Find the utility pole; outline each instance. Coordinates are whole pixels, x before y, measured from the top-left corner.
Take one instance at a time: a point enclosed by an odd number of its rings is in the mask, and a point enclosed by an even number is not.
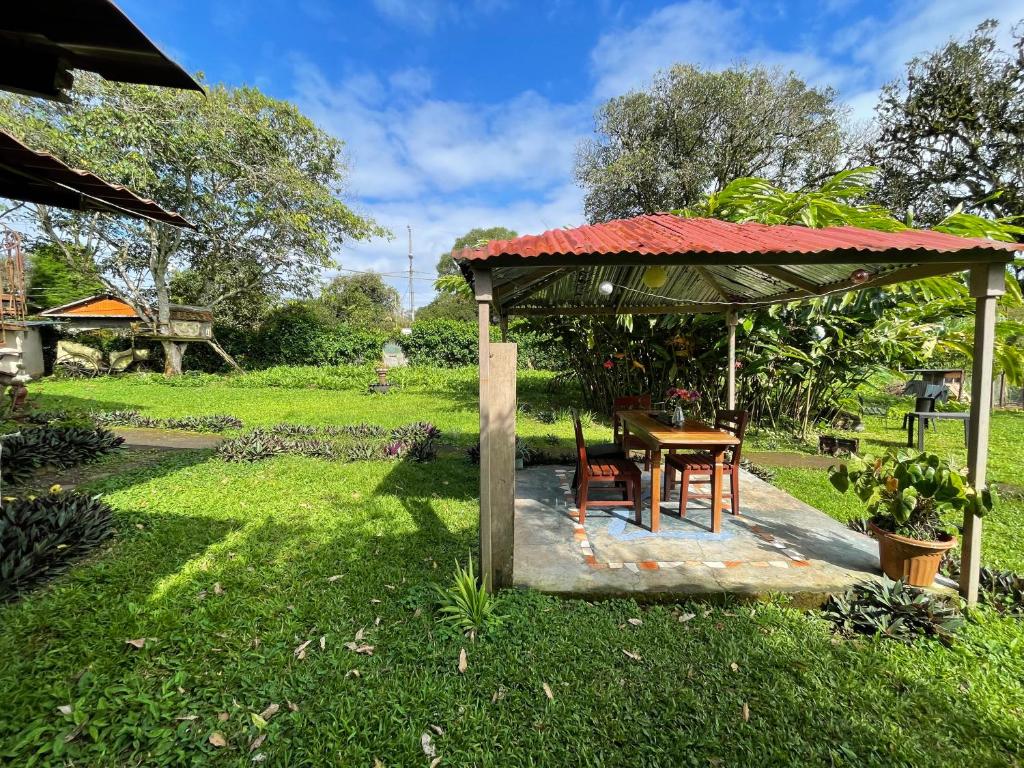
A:
[[[409,266],[408,281],[409,303],[409,321],[411,326],[415,316],[414,289],[413,264],[413,257],[412,234],[411,225],[407,225],[408,235],[408,252]]]

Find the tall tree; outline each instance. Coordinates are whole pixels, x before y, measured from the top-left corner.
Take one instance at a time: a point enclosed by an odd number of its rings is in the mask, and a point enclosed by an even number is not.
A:
[[[434,285],[438,293],[434,300],[420,310],[416,317],[421,319],[446,318],[460,320],[475,320],[477,316],[476,304],[460,274],[459,270],[451,255],[455,251],[470,247],[476,247],[492,240],[504,240],[518,237],[518,232],[505,227],[496,226],[487,228],[473,228],[455,240],[451,249],[440,255],[437,265],[437,280]]]
[[[140,309],[156,305],[158,329],[168,328],[171,284],[174,274],[186,270],[196,301],[215,307],[236,297],[290,292],[308,296],[322,269],[333,264],[332,254],[344,241],[386,234],[375,223],[354,213],[339,197],[347,175],[342,142],[321,130],[288,102],[271,99],[255,88],[212,86],[205,97],[191,92],[112,83],[93,77],[80,77],[68,104],[13,97],[0,99],[0,124],[35,148],[50,151],[72,165],[87,168],[183,214],[198,227],[195,231],[103,214],[74,212],[43,206],[30,206],[33,226],[70,261],[84,253],[94,264],[102,282]],[[180,372],[184,345],[165,341],[168,374]]]
[[[693,205],[737,177],[759,176],[785,187],[801,186],[821,179],[836,171],[845,144],[840,124],[842,115],[834,90],[812,88],[793,74],[759,67],[738,67],[715,72],[677,64],[655,78],[650,88],[610,99],[598,109],[595,129],[598,137],[582,142],[577,155],[576,178],[585,191],[585,210],[590,221],[601,221]]]
[[[997,38],[998,22],[983,22],[965,41],[952,40],[932,53],[908,62],[906,77],[883,87],[875,113],[877,132],[865,149],[867,160],[882,172],[874,193],[877,199],[892,210],[902,211],[912,207],[918,220],[930,224],[940,221],[957,205],[994,218],[1024,215],[1024,39],[1021,25],[1015,29],[1011,50],[1001,50]]]
[[[57,306],[104,291],[105,287],[96,275],[89,260],[81,259],[75,264],[69,264],[63,253],[50,244],[42,244],[34,247],[28,254],[27,294],[29,310],[34,312]]]
[[[321,303],[340,321],[364,328],[395,328],[401,316],[401,297],[397,290],[386,283],[380,275],[373,273],[362,273],[335,277],[324,289],[321,295]]]
[[[473,228],[455,240],[451,249],[440,254],[436,268],[438,277],[458,274],[459,270],[451,255],[453,251],[476,246],[489,241],[510,239],[517,236],[517,232],[506,227],[496,226],[487,228]]]

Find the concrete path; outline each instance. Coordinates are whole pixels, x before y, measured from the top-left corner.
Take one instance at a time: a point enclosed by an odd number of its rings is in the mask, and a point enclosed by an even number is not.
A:
[[[223,436],[215,434],[151,428],[118,428],[111,430],[116,434],[124,438],[126,446],[138,447],[174,449],[215,449],[225,440]]]
[[[589,511],[584,525],[579,524],[569,489],[571,467],[537,467],[517,472],[514,567],[515,584],[558,595],[588,597],[628,596],[640,600],[676,600],[688,596],[737,596],[754,598],[780,592],[790,594],[798,603],[812,607],[859,581],[880,575],[876,542],[744,471],[741,478],[741,516],[724,513],[722,533],[710,533],[710,510],[704,501],[691,502],[685,518],[678,517],[678,495],[663,504],[659,534],[649,532],[649,496],[645,496],[642,525],[635,524],[631,509],[602,508]]]

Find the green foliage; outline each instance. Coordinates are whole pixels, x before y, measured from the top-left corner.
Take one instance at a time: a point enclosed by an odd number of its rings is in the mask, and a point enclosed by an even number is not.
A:
[[[28,295],[29,310],[35,312],[65,304],[78,299],[104,292],[106,288],[96,275],[91,261],[84,259],[73,260],[70,264],[54,246],[44,243],[35,246],[27,256],[27,267],[26,284]]]
[[[442,319],[413,322],[411,334],[402,337],[401,346],[411,364],[453,367],[476,364],[478,352],[478,333],[475,324]]]
[[[842,493],[852,490],[865,505],[875,524],[886,530],[918,538],[930,539],[947,530],[942,518],[950,513],[966,511],[982,516],[993,508],[992,492],[987,489],[975,490],[961,473],[950,467],[949,462],[934,454],[889,449],[883,457],[853,456],[850,461],[830,470],[829,479],[833,486]]]
[[[499,611],[494,597],[488,593],[483,583],[479,581],[474,573],[472,556],[464,570],[456,561],[452,584],[447,587],[437,587],[439,622],[451,625],[467,635],[474,637],[499,626],[504,619]]]
[[[108,427],[117,426],[151,428],[159,428],[218,433],[244,427],[242,420],[228,414],[216,414],[159,419],[144,415],[135,409],[104,412],[93,412],[88,415],[96,425]]]
[[[377,361],[381,357],[383,345],[390,335],[381,329],[366,329],[340,323],[325,306],[317,302],[303,301],[292,301],[272,311],[259,329],[254,357],[264,365],[331,365]]]
[[[1024,121],[1024,93],[1020,86],[1024,73],[1024,61],[1018,56],[1023,36],[1020,26],[1010,30],[1008,35],[1001,35],[996,21],[984,21],[965,40],[951,40],[935,51],[909,61],[905,77],[883,87],[875,113],[877,129],[863,152],[881,171],[881,178],[873,196],[895,211],[911,208],[922,222],[934,224],[945,218],[949,210],[963,205],[993,218],[1024,215],[1024,138],[1018,128]]]
[[[310,425],[276,424],[266,428],[259,428],[225,441],[218,448],[219,457],[228,462],[254,462],[280,455],[288,454],[327,459],[339,458],[350,462],[405,458],[418,462],[432,461],[437,455],[436,440],[441,433],[431,422],[415,422],[390,429],[372,424],[329,425],[316,427]]]
[[[175,89],[113,83],[92,75],[77,76],[68,104],[6,95],[0,102],[0,125],[35,149],[49,151],[73,166],[87,169],[180,213],[197,226],[195,230],[40,206],[31,207],[32,225],[69,266],[83,259],[139,305],[153,303],[165,313],[171,297],[171,274],[180,274],[175,293],[205,305],[251,302],[263,308],[267,296],[307,295],[342,244],[388,234],[371,220],[356,215],[337,195],[349,175],[341,141],[316,126],[290,102],[274,99],[251,87],[208,86],[205,94]],[[225,310],[232,319],[243,319],[245,312]]]
[[[910,642],[920,637],[931,637],[949,643],[963,623],[963,617],[959,609],[950,599],[909,586],[901,581],[891,581],[883,576],[880,581],[869,581],[857,585],[841,596],[833,596],[823,609],[823,616],[835,625],[838,631],[848,635],[859,634]]]
[[[477,305],[461,275],[452,276],[457,281],[461,282],[458,292],[445,291],[439,291],[431,302],[416,311],[416,322],[424,322],[438,320],[447,320],[470,323],[477,321]]]
[[[111,534],[112,509],[98,497],[56,490],[46,495],[37,497],[6,499],[0,507],[0,603],[13,598],[63,570],[75,560],[91,550]]]
[[[585,192],[585,210],[590,221],[601,221],[695,205],[707,194],[738,178],[759,175],[769,176],[769,182],[787,187],[804,185],[833,171],[839,166],[843,143],[835,91],[810,87],[793,74],[759,67],[733,67],[716,72],[679,64],[656,77],[651,87],[613,98],[598,108],[595,130],[598,137],[581,145],[575,173]]]
[[[460,275],[460,271],[452,257],[452,253],[468,248],[475,248],[494,240],[504,240],[513,239],[519,235],[516,231],[500,226],[484,228],[474,228],[457,238],[453,243],[452,248],[440,255],[436,267],[438,278],[450,275]]]
[[[40,426],[23,429],[18,433],[2,436],[2,479],[7,482],[16,482],[26,478],[39,468],[47,466],[66,468],[93,461],[118,448],[125,441],[103,428],[86,428],[70,426]]]
[[[386,283],[380,275],[373,273],[365,273],[335,277],[323,290],[319,300],[336,319],[354,328],[367,328],[382,331],[396,328],[401,317],[400,295],[396,289]]]

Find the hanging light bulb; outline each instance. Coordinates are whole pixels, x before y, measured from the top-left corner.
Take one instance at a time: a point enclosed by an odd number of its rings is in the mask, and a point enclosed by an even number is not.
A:
[[[867,281],[871,276],[869,272],[862,268],[860,268],[853,271],[850,276],[851,281],[856,284],[861,284]]]
[[[667,270],[661,266],[653,266],[646,269],[643,276],[643,282],[645,286],[651,289],[657,289],[661,288],[667,283],[668,277]]]
[[[613,292],[614,288],[613,284],[607,280],[603,281],[599,284],[599,289],[601,293],[607,296]]]

